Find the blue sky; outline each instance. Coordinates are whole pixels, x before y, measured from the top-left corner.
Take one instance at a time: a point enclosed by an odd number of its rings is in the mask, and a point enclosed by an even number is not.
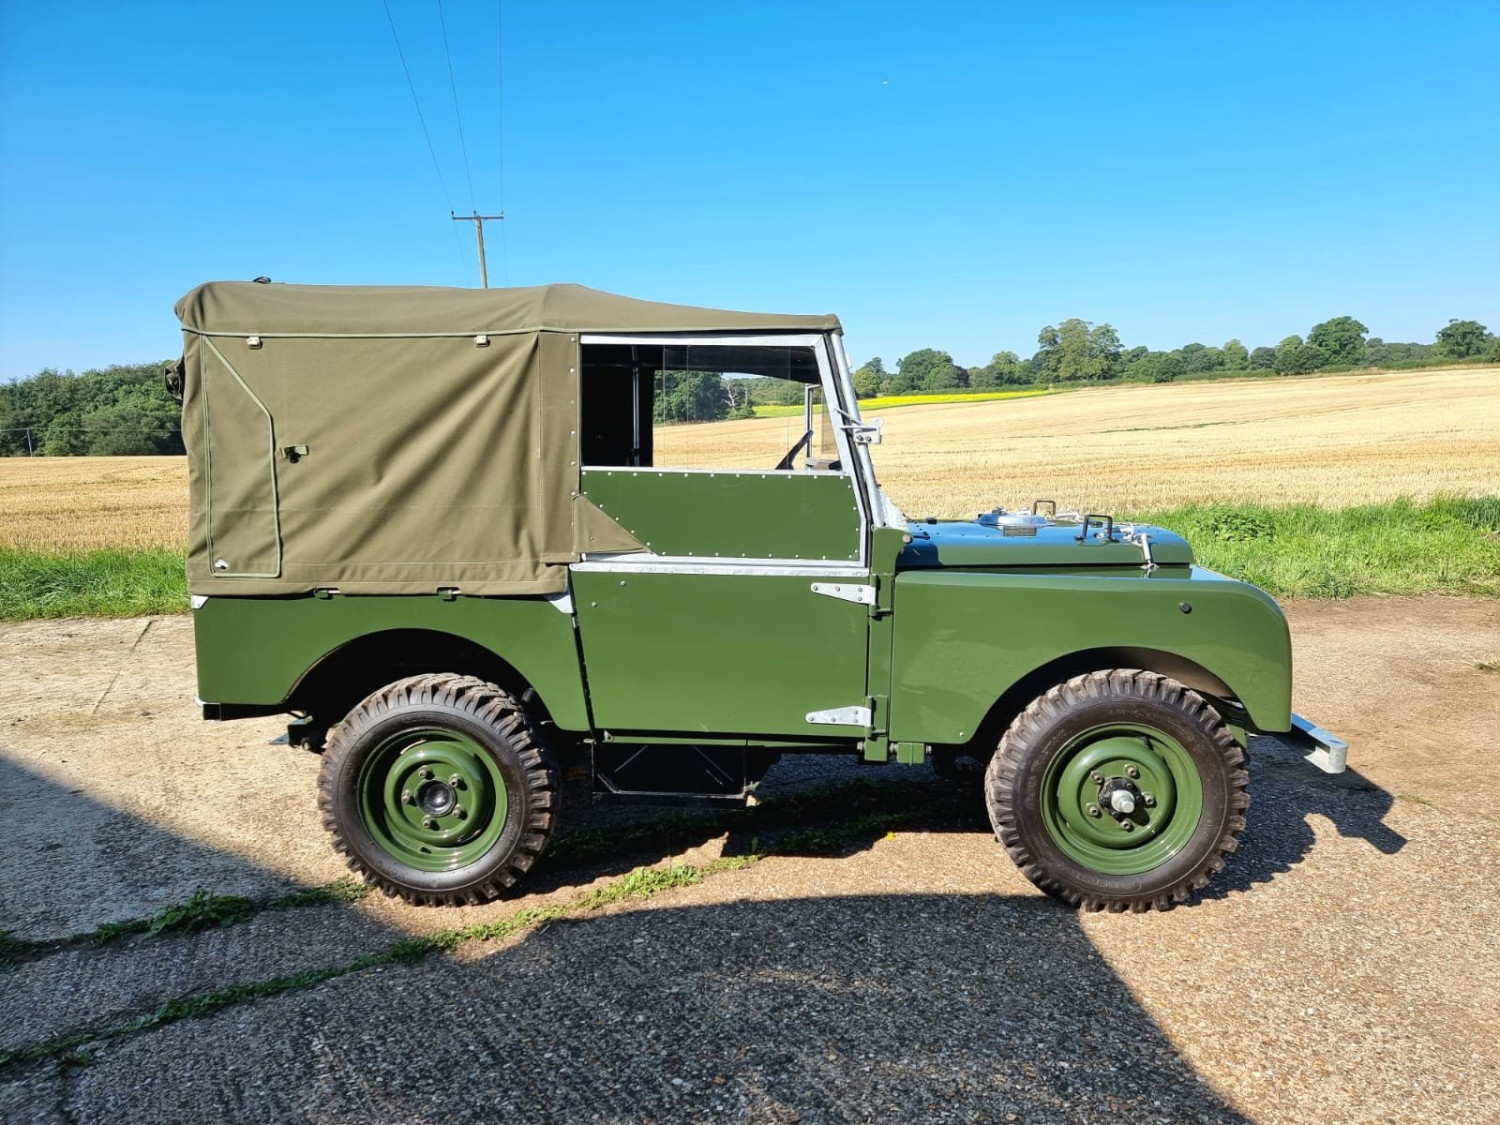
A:
[[[1332,315],[1353,314],[1383,338],[1428,340],[1450,316],[1500,323],[1500,4],[580,3],[504,0],[503,117],[494,2],[444,4],[470,169],[465,173],[435,1],[389,0],[446,187],[429,156],[381,3],[0,3],[0,377],[175,356],[179,343],[171,304],[200,280],[264,275],[293,282],[478,285],[470,226],[450,222],[448,209],[507,212],[490,236],[492,285],[571,281],[654,299],[755,309],[840,313],[855,361],[934,345],[973,365],[1004,348],[1030,354],[1040,326],[1071,316],[1113,323],[1127,345],[1274,341]]]

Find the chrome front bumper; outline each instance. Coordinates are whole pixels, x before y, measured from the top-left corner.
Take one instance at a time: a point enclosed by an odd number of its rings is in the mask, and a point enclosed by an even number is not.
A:
[[[1292,714],[1292,730],[1278,737],[1290,743],[1303,753],[1304,758],[1325,773],[1336,774],[1345,772],[1348,743],[1299,715]]]

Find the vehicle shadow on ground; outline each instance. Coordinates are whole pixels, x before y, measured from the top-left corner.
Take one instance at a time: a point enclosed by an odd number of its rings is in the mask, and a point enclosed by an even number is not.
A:
[[[848,855],[867,849],[892,830],[990,835],[979,769],[965,769],[955,781],[938,780],[927,768],[863,767],[852,762],[818,763],[789,757],[773,768],[762,791],[772,794],[764,805],[741,812],[713,815],[673,814],[658,810],[581,808],[587,792],[564,804],[563,831],[554,854],[545,857],[532,879],[532,886],[566,886],[663,859],[724,836],[724,854]],[[1395,855],[1407,841],[1383,822],[1393,803],[1392,795],[1354,770],[1330,777],[1302,761],[1297,751],[1268,735],[1251,738],[1251,807],[1240,847],[1200,897],[1218,898],[1255,887],[1291,870],[1311,852],[1317,840],[1308,816],[1326,817],[1342,836],[1362,839],[1382,855]],[[996,864],[1010,862],[996,845]]]
[[[0,1066],[0,1121],[94,1120],[145,1122],[581,1120],[751,1120],[1096,1121],[1116,1111],[1151,1120],[1244,1121],[1200,1080],[1085,937],[1074,913],[1034,896],[916,894],[781,899],[585,912],[495,946],[477,942],[408,963],[390,963],[268,996],[249,991],[215,1011],[77,1046],[78,1054]],[[23,958],[0,977],[0,1025],[35,1025],[35,1035],[6,1036],[13,1048],[170,1009],[185,998],[351,960],[409,937],[352,906],[324,902],[194,934],[139,936],[106,946],[72,946]],[[194,888],[278,889],[286,880],[234,854],[217,851],[2,762],[8,794],[0,819],[0,853],[15,858],[37,845],[36,800],[53,813],[39,839],[71,832],[74,859],[94,857],[77,882],[114,878],[147,854],[159,861],[138,871],[119,909],[183,897]],[[77,903],[28,911],[25,904],[66,892],[40,865],[4,867],[5,918],[62,916]],[[446,922],[441,910],[413,910],[436,929]],[[62,1005],[64,1018],[23,1019]],[[711,881],[688,894],[713,894]]]
[[[1312,851],[1317,839],[1307,817],[1315,815],[1329,820],[1341,836],[1363,840],[1383,856],[1396,855],[1407,843],[1406,838],[1383,822],[1395,801],[1391,793],[1351,768],[1338,775],[1327,775],[1303,761],[1295,749],[1271,736],[1251,737],[1251,803],[1247,827],[1239,849],[1202,897],[1220,898],[1237,891],[1245,891],[1289,871]]]
[[[652,908],[556,923],[480,960],[444,956],[265,1002],[191,1026],[182,1023],[122,1044],[74,1077],[73,1105],[111,1105],[117,1119],[146,1122],[181,1119],[181,1107],[212,1106],[238,1121],[758,1121],[1091,1122],[1114,1119],[1240,1123],[1246,1121],[1200,1080],[1084,937],[1074,915],[1035,898],[907,894]],[[149,1087],[128,1078],[147,1071],[159,1076]]]

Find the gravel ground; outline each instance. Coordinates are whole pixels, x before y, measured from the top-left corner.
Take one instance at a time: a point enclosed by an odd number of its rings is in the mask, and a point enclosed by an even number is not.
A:
[[[83,1059],[0,1066],[0,1122],[433,1121],[1099,1121],[1411,1122],[1500,1120],[1500,1022],[1481,977],[1499,953],[1500,825],[1489,806],[1472,803],[1491,735],[1474,717],[1500,714],[1500,678],[1476,665],[1500,656],[1500,613],[1493,601],[1425,598],[1288,606],[1299,654],[1298,708],[1355,739],[1350,774],[1326,779],[1270,739],[1253,745],[1251,827],[1221,880],[1195,905],[1161,915],[1076,915],[1034,893],[989,836],[974,788],[933,782],[928,771],[815,760],[784,761],[766,781],[766,807],[828,780],[871,775],[923,801],[923,815],[892,834],[847,832],[840,856],[782,855],[494,942],[481,942],[107,1040]],[[0,669],[9,687],[0,735],[0,928],[40,941],[151,913],[201,887],[264,899],[342,876],[312,808],[316,759],[268,744],[275,722],[204,725],[193,714],[190,622],[40,622],[0,629]],[[416,910],[383,899],[264,912],[240,926],[186,936],[141,936],[103,947],[77,943],[0,973],[0,1050],[149,1013],[171,999],[344,962],[434,928],[501,919],[523,908],[567,903],[641,863],[699,863],[749,847],[751,831],[673,820],[633,851],[545,865],[524,897],[463,911]],[[856,822],[864,797],[815,803],[808,819],[833,831]],[[583,832],[645,823],[659,812],[574,813]]]

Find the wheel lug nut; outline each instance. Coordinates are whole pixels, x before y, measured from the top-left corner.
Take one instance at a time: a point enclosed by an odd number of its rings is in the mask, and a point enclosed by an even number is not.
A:
[[[413,793],[409,790],[405,790],[401,795],[401,800],[403,804],[409,805],[414,803],[415,799]]]
[[[1124,830],[1128,832],[1133,831],[1134,826],[1133,822],[1128,819],[1122,819],[1121,825]]]
[[[457,787],[461,784],[461,776],[457,773],[452,773],[447,780],[447,782],[450,786]]]
[[[458,819],[463,820],[467,818],[467,812],[462,806],[456,806],[454,814]]]
[[[424,828],[431,829],[435,827],[436,823],[432,816],[424,816],[422,823]]]
[[[1140,775],[1138,768],[1132,765],[1126,767],[1126,775],[1132,779],[1137,779]]]
[[[1091,803],[1087,808],[1087,812],[1090,817],[1096,818],[1101,816],[1101,812],[1098,806]]]
[[[1143,804],[1148,807],[1154,807],[1156,803],[1154,795],[1147,793],[1143,793],[1142,798]]]
[[[434,775],[432,769],[426,766],[424,766],[419,769],[419,776],[426,781],[432,779]]]
[[[1102,785],[1105,780],[1101,773],[1097,772],[1091,773],[1091,778],[1094,783]]]

